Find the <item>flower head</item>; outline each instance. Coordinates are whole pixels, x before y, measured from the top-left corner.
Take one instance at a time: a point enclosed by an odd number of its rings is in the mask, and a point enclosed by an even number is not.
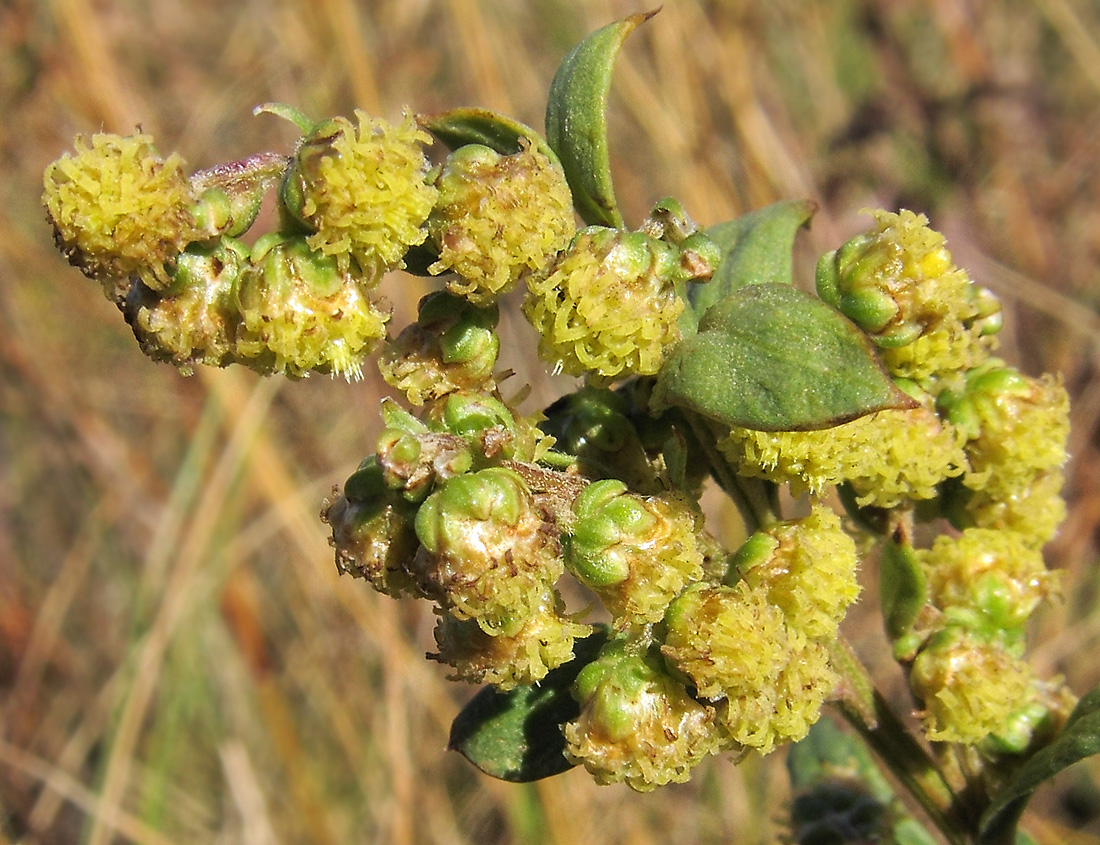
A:
[[[90,140],[78,135],[75,141],[76,154],[65,153],[45,169],[43,198],[60,250],[88,276],[101,282],[113,300],[126,294],[129,275],[139,276],[151,290],[159,290],[171,285],[170,266],[188,243],[202,237],[191,211],[195,201],[181,158],[174,154],[163,160],[157,152],[149,135],[121,136],[101,133],[93,135]]]
[[[243,363],[259,371],[301,376],[314,372],[331,373],[359,379],[363,360],[384,336],[388,315],[378,310],[366,295],[368,284],[351,270],[341,271],[336,261],[311,248],[303,237],[274,234],[258,240],[252,251],[253,264],[237,286],[237,302],[241,317],[236,346]]]
[[[613,641],[604,646],[598,658],[581,671],[572,690],[582,709],[579,717],[564,727],[567,758],[585,767],[599,784],[624,783],[642,793],[671,782],[687,782],[691,769],[709,754],[720,749],[720,736],[714,728],[715,710],[691,697],[680,683],[669,675],[660,661],[621,641]]]
[[[524,304],[524,313],[540,334],[540,355],[562,370],[572,374],[591,373],[608,380],[633,374],[650,375],[658,371],[669,347],[681,337],[676,323],[685,305],[675,291],[676,284],[714,271],[714,266],[696,267],[694,251],[688,270],[683,265],[686,255],[678,247],[643,233],[592,227],[582,229],[546,275],[528,278],[528,296]]]
[[[572,197],[560,165],[540,151],[527,139],[521,139],[519,152],[505,156],[485,146],[472,144],[460,147],[449,156],[435,184],[440,195],[428,221],[428,231],[440,257],[428,269],[434,274],[453,271],[458,277],[448,282],[448,290],[482,306],[492,304],[500,295],[512,289],[524,273],[540,273],[569,242],[576,229],[572,208]]]
[[[408,115],[399,126],[356,110],[357,125],[340,116],[323,122],[302,139],[285,177],[281,193],[286,209],[314,232],[308,238],[310,247],[337,260],[340,269],[346,273],[353,258],[362,277],[376,280],[384,270],[399,267],[409,247],[422,243],[428,235],[422,227],[436,199],[436,190],[425,182],[428,164],[421,146],[431,139]]]

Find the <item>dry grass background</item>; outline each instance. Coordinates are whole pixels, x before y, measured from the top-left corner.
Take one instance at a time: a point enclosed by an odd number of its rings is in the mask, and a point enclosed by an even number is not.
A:
[[[0,837],[26,843],[556,843],[773,842],[788,794],[781,759],[708,762],[690,783],[645,796],[593,785],[582,771],[525,787],[492,782],[444,749],[449,722],[469,692],[422,659],[433,621],[425,606],[392,602],[335,573],[318,513],[320,499],[372,449],[381,381],[261,380],[239,371],[202,372],[190,378],[144,359],[113,306],[54,252],[39,203],[41,170],[82,132],[147,130],[196,169],[265,149],[289,150],[294,128],[249,112],[255,103],[284,100],[319,118],[360,107],[393,119],[405,104],[424,113],[464,104],[496,108],[540,128],[546,88],[561,55],[587,31],[645,7],[626,0],[507,2],[500,0],[6,0],[0,4],[0,687]],[[1048,558],[1066,571],[1066,601],[1039,620],[1036,661],[1083,691],[1100,680],[1096,528],[1100,520],[1097,426],[1100,415],[1100,155],[1100,9],[1088,0],[841,0],[828,4],[804,0],[668,0],[662,13],[630,38],[615,76],[612,141],[620,201],[633,222],[661,195],[677,194],[700,222],[713,223],[781,198],[811,196],[823,205],[803,246],[807,258],[858,231],[862,206],[908,207],[927,212],[972,274],[1003,297],[1008,318],[1005,354],[1031,372],[1061,370],[1075,398],[1069,520]],[[1100,796],[1086,764],[1043,794],[1031,821],[1052,842],[1075,828],[1099,832]],[[507,324],[508,360],[543,402],[563,387],[538,374],[523,325]],[[425,287],[398,276],[387,284],[402,326]],[[870,613],[850,625],[851,636],[866,647],[879,635]]]

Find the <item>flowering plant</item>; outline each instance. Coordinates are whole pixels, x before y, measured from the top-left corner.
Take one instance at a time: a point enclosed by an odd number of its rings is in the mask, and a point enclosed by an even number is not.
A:
[[[503,115],[471,108],[389,122],[363,114],[314,122],[282,104],[257,109],[292,120],[303,133],[291,156],[263,153],[187,176],[178,156],[161,157],[148,136],[93,135],[46,168],[44,199],[59,247],[121,310],[146,355],[179,367],[244,365],[263,374],[356,376],[376,349],[382,376],[407,402],[384,401],[377,448],[323,505],[339,568],[388,595],[427,599],[438,613],[435,659],[456,679],[486,685],[455,720],[451,744],[490,776],[525,782],[581,765],[600,783],[624,783],[640,792],[682,780],[709,754],[765,754],[791,743],[792,837],[801,842],[868,840],[933,841],[875,771],[861,737],[950,842],[1012,842],[1026,799],[1040,782],[1099,747],[1100,692],[1077,700],[1058,678],[1039,678],[1026,659],[1026,623],[1058,586],[1040,553],[1060,522],[1069,401],[1057,377],[1029,377],[995,357],[1000,304],[954,263],[942,237],[919,213],[875,211],[870,228],[819,260],[813,296],[793,286],[791,244],[815,211],[811,202],[784,202],[724,223],[698,227],[677,199],[662,199],[636,230],[626,227],[611,187],[604,108],[615,57],[629,33],[649,16],[637,15],[596,31],[565,57],[551,86],[544,135]],[[892,711],[838,631],[857,596],[859,563],[877,564],[884,628],[920,713],[919,737]],[[538,334],[538,354],[552,370],[584,377],[583,385],[539,413],[523,412],[498,371],[498,306],[522,285],[522,311]],[[417,321],[397,333],[375,292],[382,275],[395,268],[440,278],[445,284],[420,302]],[[699,501],[710,477],[741,514],[744,541],[728,549],[708,530]],[[247,243],[263,197],[276,189],[279,226]],[[827,704],[856,729],[853,737],[818,721]],[[783,487],[794,499],[792,515],[780,511]],[[430,159],[433,138],[448,152]]]

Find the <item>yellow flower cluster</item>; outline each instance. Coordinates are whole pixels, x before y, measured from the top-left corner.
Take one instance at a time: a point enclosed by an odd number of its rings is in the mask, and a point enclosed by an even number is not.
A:
[[[511,290],[523,274],[540,274],[568,243],[576,230],[572,208],[572,196],[560,166],[535,147],[528,139],[521,139],[521,150],[513,155],[503,155],[477,144],[464,145],[450,155],[435,183],[440,196],[426,226],[440,258],[428,268],[434,275],[452,270],[458,277],[447,282],[448,290],[482,306],[494,303],[499,296]]]
[[[43,201],[54,228],[58,246],[71,262],[91,278],[101,282],[108,296],[117,302],[129,288],[128,277],[138,275],[148,287],[158,291],[171,285],[170,265],[189,242],[203,238],[192,212],[196,200],[178,154],[161,159],[148,135],[121,136],[101,133],[87,139],[77,135],[74,155],[65,153],[45,169]]]
[[[385,325],[390,315],[377,309],[366,294],[372,284],[349,268],[341,272],[337,261],[323,257],[309,248],[305,240],[291,239],[272,244],[269,250],[253,249],[253,266],[242,278],[236,292],[240,318],[236,339],[236,350],[257,371],[303,376],[311,372],[330,373],[352,379],[361,378],[361,362],[385,335]]]
[[[961,475],[967,466],[961,436],[952,427],[941,422],[933,412],[920,408],[909,410],[884,410],[832,428],[801,432],[768,432],[735,428],[717,446],[741,474],[790,484],[792,493],[818,495],[830,486],[846,481],[852,485],[859,504],[888,508],[909,500],[929,499],[937,495],[936,486],[948,478]]]
[[[385,270],[398,267],[409,247],[423,243],[428,234],[422,227],[433,207],[438,192],[425,181],[428,165],[422,147],[431,138],[408,116],[397,126],[356,110],[357,126],[342,116],[326,121],[303,139],[287,177],[297,198],[292,209],[314,232],[309,237],[310,247],[336,259],[342,271],[348,271],[349,260],[354,259],[364,277],[377,277]]]
[[[984,641],[961,628],[950,628],[916,657],[910,675],[910,685],[923,702],[923,722],[926,735],[930,740],[973,744],[1003,729],[1012,715],[1028,697],[1034,686],[1034,672],[1026,661],[1009,653],[999,643]]]
[[[652,250],[668,249],[659,242],[643,235],[590,227],[580,231],[548,274],[527,279],[528,295],[523,307],[525,315],[540,334],[540,355],[558,370],[571,374],[592,373],[609,380],[630,375],[653,375],[659,370],[668,348],[681,337],[676,323],[684,307],[672,284],[655,271],[661,257]]]
[[[552,593],[548,591],[543,602],[513,633],[494,635],[485,632],[477,621],[444,614],[437,623],[434,633],[439,652],[428,657],[455,668],[449,679],[475,683],[489,683],[504,691],[523,685],[537,683],[552,669],[562,665],[572,658],[575,641],[591,634],[591,626],[573,621],[562,614]]]
[[[839,680],[829,664],[827,644],[835,638],[839,624],[860,591],[855,577],[858,560],[854,542],[842,529],[839,518],[829,509],[817,505],[809,517],[780,524],[754,534],[733,559],[731,577],[740,577],[733,586],[695,584],[674,601],[665,619],[666,633],[661,651],[675,669],[689,679],[699,696],[718,707],[718,722],[734,742],[767,753],[777,744],[802,738],[819,716],[820,708]]]
[[[625,782],[636,791],[645,792],[671,782],[686,782],[694,766],[721,746],[721,737],[714,725],[715,709],[692,698],[681,684],[667,674],[659,660],[643,652],[638,654],[633,644],[612,642],[602,650],[599,657],[583,669],[575,684],[575,696],[582,706],[579,717],[565,726],[566,755],[572,762],[583,765],[600,785]]]

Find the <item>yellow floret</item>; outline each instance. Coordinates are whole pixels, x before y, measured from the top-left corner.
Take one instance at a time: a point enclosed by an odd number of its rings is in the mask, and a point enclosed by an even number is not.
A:
[[[859,595],[860,589],[856,577],[858,558],[854,541],[843,529],[839,517],[827,507],[815,505],[810,516],[764,529],[778,543],[771,555],[759,562],[751,562],[740,573],[750,588],[763,587],[767,592],[769,602],[782,610],[788,625],[812,639],[826,640],[833,638],[849,607]]]
[[[153,146],[152,138],[142,134],[124,137],[111,134],[94,134],[89,141],[78,135],[75,141],[76,155],[66,153],[45,169],[43,201],[54,226],[57,243],[66,256],[88,276],[104,283],[105,292],[113,299],[120,298],[128,288],[127,277],[137,274],[153,290],[163,289],[172,282],[165,265],[170,264],[189,242],[202,237],[191,211],[195,200],[178,154],[162,159]]]
[[[461,148],[450,157],[439,179],[440,198],[427,223],[440,257],[428,270],[434,274],[452,271],[459,276],[447,282],[448,289],[478,305],[487,305],[514,287],[523,273],[541,273],[575,234],[571,194],[560,166],[524,139],[520,152],[505,157],[477,144]]]
[[[829,429],[801,432],[767,432],[736,428],[717,445],[742,474],[790,484],[794,496],[806,492],[817,495],[833,484],[850,481],[860,506],[894,507],[905,501],[934,498],[937,484],[962,473],[966,465],[961,436],[924,407],[910,410],[884,410]]]
[[[995,643],[983,642],[962,631],[946,632],[947,642],[934,644],[918,655],[912,668],[910,683],[914,691],[923,701],[923,727],[929,740],[975,744],[990,734],[1004,729],[1017,706],[1028,694],[1034,678],[1033,671],[1026,661],[1012,656]]]
[[[307,138],[299,155],[303,180],[300,216],[317,230],[309,238],[310,247],[337,258],[342,268],[346,268],[349,257],[356,261],[365,275],[372,276],[400,265],[409,247],[422,243],[428,235],[422,227],[435,203],[436,189],[424,182],[428,164],[421,146],[431,139],[408,115],[400,125],[395,126],[357,110],[358,127],[340,116],[327,123],[323,138],[313,143]]]
[[[675,294],[673,286],[656,277],[636,244],[627,245],[614,240],[597,242],[583,230],[547,276],[528,279],[529,294],[523,306],[526,317],[540,333],[539,354],[559,370],[572,374],[593,373],[608,380],[633,374],[652,375],[659,370],[668,348],[681,337],[676,323],[685,305]]]

